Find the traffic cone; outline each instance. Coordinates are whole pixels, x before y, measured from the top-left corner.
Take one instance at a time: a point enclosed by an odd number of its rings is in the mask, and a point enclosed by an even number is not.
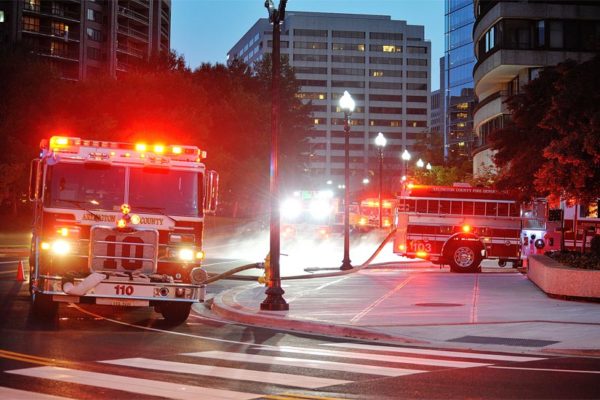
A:
[[[20,260],[19,260],[16,280],[20,282],[22,282],[25,280],[24,275],[24,271],[23,262]]]

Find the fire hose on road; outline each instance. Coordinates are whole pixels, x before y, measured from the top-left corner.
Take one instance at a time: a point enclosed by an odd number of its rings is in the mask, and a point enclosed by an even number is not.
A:
[[[324,273],[320,274],[307,274],[283,277],[282,276],[281,280],[305,279],[316,278],[331,277],[345,275],[359,271],[370,265],[375,258],[380,253],[383,248],[393,237],[397,229],[392,229],[386,237],[369,258],[361,265],[348,270]],[[210,277],[207,276],[205,280],[198,281],[199,284],[207,284],[215,282],[222,279],[225,279],[240,272],[251,269],[265,269],[265,264],[268,264],[268,255],[266,261],[244,265],[235,268],[220,274]]]

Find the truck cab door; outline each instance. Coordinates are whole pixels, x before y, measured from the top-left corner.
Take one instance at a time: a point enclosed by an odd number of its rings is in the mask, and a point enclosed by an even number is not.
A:
[[[218,186],[219,176],[217,172],[212,170],[206,172],[204,180],[204,204],[203,202],[204,212],[207,214],[214,215],[216,212],[218,200]]]

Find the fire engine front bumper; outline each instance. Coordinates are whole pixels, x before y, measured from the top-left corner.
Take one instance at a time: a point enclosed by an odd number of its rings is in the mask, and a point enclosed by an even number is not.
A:
[[[175,302],[197,303],[205,300],[206,286],[180,283],[140,281],[126,277],[110,277],[99,282],[83,294],[69,294],[71,286],[77,287],[85,284],[84,279],[76,279],[70,287],[61,276],[41,275],[34,288],[37,292],[52,296],[53,301],[63,302],[93,304],[127,306],[153,306],[166,301]]]

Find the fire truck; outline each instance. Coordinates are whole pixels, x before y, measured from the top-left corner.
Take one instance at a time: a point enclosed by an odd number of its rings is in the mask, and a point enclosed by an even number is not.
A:
[[[332,227],[338,206],[338,200],[333,196],[333,192],[329,190],[321,190],[317,191],[309,190],[300,190],[292,192],[289,196],[285,197],[281,203],[280,211],[281,217],[281,231],[284,239],[295,239],[299,238],[308,239],[324,239],[330,236]]]
[[[178,323],[187,320],[192,304],[203,301],[205,271],[201,268],[204,215],[215,211],[217,202],[218,176],[214,171],[207,171],[202,161],[206,154],[195,146],[189,146],[86,140],[80,138],[52,136],[49,140],[42,140],[40,156],[32,161],[30,179],[30,199],[34,204],[34,216],[30,258],[30,292],[34,316],[56,318],[60,302],[116,306],[151,306],[169,322]]]
[[[404,189],[398,199],[395,217],[396,232],[393,245],[393,253],[411,258],[426,259],[438,264],[449,264],[452,272],[478,272],[482,259],[497,259],[501,267],[510,261],[513,267],[521,266],[521,235],[522,221],[520,213],[520,203],[507,194],[485,188],[465,186],[441,187],[408,184]]]
[[[359,231],[367,231],[379,228],[379,198],[365,198],[360,202],[359,211],[360,215],[356,227]],[[382,228],[389,228],[392,226],[393,212],[395,201],[395,199],[389,198],[382,198]]]

